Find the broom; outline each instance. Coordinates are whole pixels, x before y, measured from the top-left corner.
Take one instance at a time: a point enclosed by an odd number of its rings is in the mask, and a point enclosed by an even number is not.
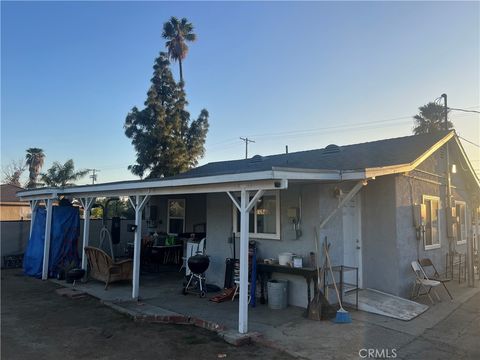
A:
[[[348,311],[347,311],[343,308],[338,289],[336,283],[331,264],[330,259],[328,252],[328,248],[324,245],[325,252],[328,265],[334,286],[340,307],[336,314],[335,321],[337,323],[351,323],[352,321],[351,317]]]
[[[332,310],[330,305],[321,290],[322,286],[321,283],[323,279],[323,275],[326,264],[326,258],[325,256],[323,265],[320,271],[318,260],[315,261],[316,268],[317,272],[317,281],[316,285],[317,289],[314,296],[308,305],[306,317],[312,320],[322,320],[326,318],[331,314]],[[315,246],[317,254],[319,255],[318,242],[318,237],[317,232],[315,227]]]

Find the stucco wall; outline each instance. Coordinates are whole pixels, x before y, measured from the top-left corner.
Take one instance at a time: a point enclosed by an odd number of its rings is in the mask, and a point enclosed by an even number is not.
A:
[[[397,274],[398,260],[396,242],[396,221],[395,198],[395,183],[393,177],[380,177],[375,180],[371,181],[363,188],[362,201],[362,225],[363,267],[364,288],[371,288],[393,294],[397,294]]]
[[[309,252],[315,251],[314,238],[314,227],[335,208],[339,200],[333,196],[334,185],[305,184],[291,183],[288,189],[280,192],[281,240],[265,239],[253,239],[257,241],[258,253],[258,258],[277,258],[281,252],[292,252],[303,257],[304,266],[309,266]],[[229,242],[232,231],[232,223],[233,213],[231,201],[226,194],[207,194],[207,251],[210,258],[211,264],[207,272],[207,281],[223,287],[225,272],[225,258],[233,256],[233,244]],[[325,235],[331,244],[331,251],[332,263],[341,264],[343,260],[342,221],[341,211],[339,214],[331,220],[320,234],[322,241]],[[289,280],[289,304],[298,306],[307,307],[307,291],[305,279],[301,277],[278,274],[274,274],[273,278],[279,278]],[[301,225],[302,235],[297,239],[291,234],[292,225],[288,222],[287,209],[291,207],[300,207],[301,202]],[[239,250],[239,240],[236,239],[236,253],[238,258]],[[346,184],[343,190],[347,191],[353,184]]]
[[[396,215],[396,224],[398,255],[398,295],[406,297],[410,296],[411,287],[414,280],[414,275],[411,268],[411,261],[423,258],[430,258],[440,273],[445,272],[446,257],[449,247],[449,242],[447,235],[446,213],[445,209],[446,205],[445,168],[445,151],[443,147],[427,159],[414,171],[409,175],[416,178],[399,175],[395,176],[397,214]],[[436,196],[440,198],[439,224],[440,232],[440,248],[426,250],[422,241],[417,240],[413,220],[413,209],[412,204],[421,204],[423,195]],[[455,206],[455,200],[465,201],[467,205],[467,216],[469,220],[469,212],[471,205],[466,186],[465,175],[457,164],[457,173],[452,175],[452,205]],[[455,251],[466,254],[466,244],[459,244],[454,240]],[[452,153],[451,162],[457,162]]]
[[[430,258],[440,272],[445,269],[445,255],[448,250],[448,244],[446,236],[445,211],[444,197],[439,186],[430,183],[424,182],[400,175],[395,177],[396,186],[397,190],[396,194],[397,216],[397,245],[399,249],[398,268],[398,296],[407,297],[410,295],[412,284],[415,277],[411,267],[411,262],[420,258]],[[416,239],[416,232],[413,221],[413,215],[412,198],[414,203],[421,204],[423,195],[440,196],[439,226],[440,230],[440,248],[425,250],[423,241]]]

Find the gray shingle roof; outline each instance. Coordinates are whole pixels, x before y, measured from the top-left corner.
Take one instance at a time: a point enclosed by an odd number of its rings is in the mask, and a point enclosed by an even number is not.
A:
[[[447,131],[436,132],[438,133],[407,136],[351,145],[339,146],[338,152],[334,147],[328,146],[324,149],[320,149],[259,157],[255,156],[249,159],[215,162],[206,164],[176,177],[195,177],[230,174],[270,170],[274,167],[331,170],[355,170],[378,167],[411,163],[419,157],[440,140],[447,135]]]

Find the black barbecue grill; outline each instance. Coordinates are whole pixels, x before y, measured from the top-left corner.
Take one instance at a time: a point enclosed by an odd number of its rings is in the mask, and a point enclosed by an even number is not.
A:
[[[196,254],[188,259],[187,265],[191,272],[189,279],[183,291],[184,296],[188,293],[196,293],[201,297],[205,297],[206,293],[205,278],[205,272],[208,268],[210,262],[209,257],[203,254]]]

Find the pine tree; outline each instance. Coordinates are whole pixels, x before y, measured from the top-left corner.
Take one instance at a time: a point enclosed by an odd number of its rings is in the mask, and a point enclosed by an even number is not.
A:
[[[185,110],[187,103],[185,91],[182,86],[174,80],[170,67],[167,53],[161,52],[153,67],[154,74],[151,80],[152,84],[147,94],[147,99],[144,104],[145,108],[140,110],[136,107],[132,108],[131,112],[127,115],[124,126],[126,136],[130,138],[137,155],[136,163],[127,167],[133,174],[145,178],[153,178],[173,176],[186,171],[198,164],[198,160],[204,155],[204,147],[208,126],[208,112],[204,108],[196,120],[191,121],[189,112]]]

